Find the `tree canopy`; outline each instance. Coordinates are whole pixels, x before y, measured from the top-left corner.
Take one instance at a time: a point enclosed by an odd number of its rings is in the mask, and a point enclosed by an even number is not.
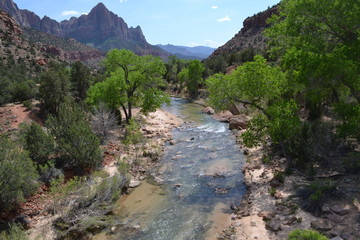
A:
[[[104,82],[98,83],[93,86],[89,89],[87,102],[93,104],[97,104],[102,101],[111,109],[122,108],[126,118],[127,122],[132,118],[132,109],[135,105],[140,107],[144,113],[152,111],[161,106],[162,103],[166,102],[168,98],[160,89],[164,84],[163,76],[165,72],[165,66],[163,62],[160,58],[149,55],[145,56],[137,56],[131,51],[123,49],[122,50],[114,49],[109,51],[104,62],[107,72],[109,75]]]

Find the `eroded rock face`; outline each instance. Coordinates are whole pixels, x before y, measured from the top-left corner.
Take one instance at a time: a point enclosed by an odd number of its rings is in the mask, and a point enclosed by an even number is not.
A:
[[[264,29],[269,26],[265,21],[278,11],[278,7],[277,5],[252,17],[248,17],[243,23],[243,28],[229,41],[224,45],[216,50],[214,52],[209,58],[210,59],[219,55],[224,55],[222,54],[241,52],[247,49],[252,49],[261,50],[265,49],[266,45],[265,36],[264,38],[263,33]]]
[[[158,47],[150,45],[146,40],[140,27],[129,27],[123,19],[107,9],[103,3],[100,3],[92,9],[88,15],[83,15],[78,18],[73,16],[70,20],[65,20],[60,23],[46,16],[41,19],[41,18],[31,11],[25,10],[20,10],[12,0],[0,0],[0,8],[4,9],[9,15],[13,16],[22,27],[29,27],[60,37],[73,38],[84,44],[90,44],[102,50],[106,51],[112,48],[123,48],[132,50],[139,55],[144,55],[151,54],[156,56],[165,57],[169,56],[169,54]]]

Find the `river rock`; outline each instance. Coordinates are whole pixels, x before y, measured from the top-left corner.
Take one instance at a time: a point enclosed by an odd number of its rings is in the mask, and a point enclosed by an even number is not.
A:
[[[224,188],[216,188],[215,191],[216,194],[227,194],[228,193],[228,189]]]
[[[215,113],[215,110],[214,109],[210,107],[207,107],[201,110],[203,111],[200,112],[211,115]]]
[[[129,187],[131,188],[135,188],[139,186],[140,186],[141,182],[139,181],[132,180],[131,182],[130,180]]]
[[[221,111],[221,112],[214,115],[213,118],[218,121],[226,123],[229,123],[230,122],[230,118],[234,116],[233,115],[230,111]]]
[[[332,229],[333,228],[332,224],[328,221],[323,219],[319,219],[319,220],[312,221],[310,224],[313,229],[321,231],[328,231]]]
[[[229,128],[230,130],[239,129],[246,129],[248,128],[248,124],[250,120],[250,118],[248,116],[244,115],[236,115],[232,117],[231,117],[229,121]]]
[[[176,141],[174,140],[172,140],[168,143],[171,145],[175,145],[176,143]]]
[[[172,160],[177,160],[182,158],[182,156],[180,155],[175,155],[177,156],[174,156],[173,155]]]

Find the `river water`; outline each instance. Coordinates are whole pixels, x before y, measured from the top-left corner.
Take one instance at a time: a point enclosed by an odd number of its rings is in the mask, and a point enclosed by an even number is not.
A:
[[[216,233],[220,232],[230,218],[230,204],[238,205],[245,190],[241,169],[244,162],[244,156],[235,142],[235,138],[229,130],[227,124],[215,121],[208,115],[202,114],[200,106],[181,99],[173,98],[170,105],[163,108],[185,120],[189,123],[173,131],[173,137],[177,144],[166,146],[166,151],[160,161],[160,168],[153,170],[153,174],[164,180],[162,185],[153,184],[150,176],[148,181],[144,182],[129,195],[120,201],[115,211],[115,223],[116,229],[115,233],[104,232],[95,237],[96,240],[189,240],[216,239]]]

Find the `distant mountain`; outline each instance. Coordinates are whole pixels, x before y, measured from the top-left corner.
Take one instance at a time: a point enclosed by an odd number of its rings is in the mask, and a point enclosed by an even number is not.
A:
[[[191,47],[183,46],[178,46],[167,44],[169,45],[163,45],[159,44],[157,46],[166,51],[182,59],[197,59],[201,60],[205,59],[211,55],[214,52],[215,48],[206,47],[202,46]]]
[[[133,51],[139,55],[152,54],[152,55],[164,57],[169,56],[169,54],[163,50],[155,46],[150,45],[146,40],[140,27],[133,28],[129,28],[123,19],[107,9],[103,3],[100,3],[93,8],[88,15],[83,15],[78,18],[72,17],[71,19],[60,22],[60,23],[46,16],[41,19],[39,16],[32,12],[27,10],[20,10],[16,4],[11,0],[0,0],[0,8],[7,12],[16,19],[17,22],[23,27],[29,27],[60,37],[73,38],[84,44],[96,47],[104,51],[107,51],[112,48],[125,48]]]
[[[58,60],[70,62],[82,61],[88,65],[95,67],[100,60],[104,57],[104,53],[94,48],[82,44],[74,39],[68,38],[67,39],[61,38],[30,28],[21,28],[14,18],[11,17],[5,12],[0,9],[0,55],[4,59],[9,57],[19,62],[24,61],[29,66],[42,65],[46,65],[47,62],[51,60]]]
[[[255,53],[259,53],[265,50],[267,46],[265,37],[263,35],[263,31],[268,27],[267,20],[269,18],[278,11],[278,5],[275,6],[246,19],[243,23],[243,28],[230,40],[224,45],[215,50],[212,54],[206,61],[213,59],[219,56],[225,56],[229,54],[245,54],[248,52]]]

